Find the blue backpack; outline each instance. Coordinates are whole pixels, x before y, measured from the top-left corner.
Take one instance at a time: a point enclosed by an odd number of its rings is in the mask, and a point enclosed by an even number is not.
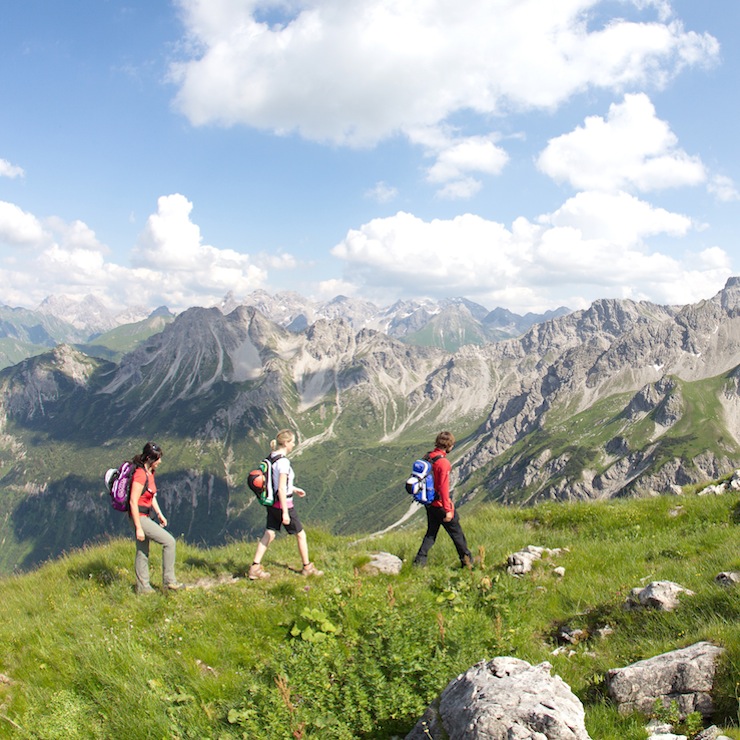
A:
[[[411,476],[406,480],[405,486],[407,493],[411,495],[417,502],[425,505],[429,505],[434,501],[436,496],[432,471],[432,463],[444,456],[440,454],[432,456],[428,454],[422,458],[418,459],[413,463]]]

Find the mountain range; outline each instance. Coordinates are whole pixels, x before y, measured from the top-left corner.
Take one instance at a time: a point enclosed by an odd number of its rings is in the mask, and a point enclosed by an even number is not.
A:
[[[409,343],[436,346],[452,351],[467,343],[480,344],[521,335],[535,323],[569,312],[564,307],[545,313],[520,316],[500,307],[491,311],[463,298],[441,300],[400,301],[389,307],[379,307],[372,303],[339,296],[327,302],[311,301],[293,292],[283,292],[273,295],[258,289],[238,301],[230,292],[217,306],[224,315],[243,305],[254,306],[271,321],[291,331],[300,332],[319,319],[346,319],[354,329],[370,328]],[[65,296],[49,296],[34,310],[0,305],[0,368],[11,366],[28,357],[41,354],[60,343],[70,344],[93,356],[117,360],[176,316],[164,305],[152,311],[141,306],[115,310],[107,306],[97,297],[89,295],[78,300]]]
[[[740,279],[732,277],[716,296],[694,305],[668,306],[625,300],[600,300],[583,310],[550,317],[507,339],[468,341],[452,349],[408,340],[433,321],[419,322],[421,307],[398,304],[384,319],[371,305],[340,299],[321,305],[322,317],[308,311],[309,303],[262,297],[264,305],[224,305],[145,319],[163,323],[137,336],[132,350],[108,358],[65,343],[1,370],[0,380],[0,570],[21,569],[105,535],[126,532],[127,519],[112,510],[102,489],[102,472],[139,451],[147,438],[157,440],[166,451],[158,482],[172,531],[194,543],[215,544],[260,533],[265,515],[245,486],[247,473],[267,450],[269,440],[282,426],[296,429],[300,443],[293,454],[298,483],[310,493],[299,505],[303,521],[339,533],[365,533],[396,525],[417,512],[402,488],[413,458],[428,450],[436,432],[447,427],[459,438],[453,456],[456,499],[470,513],[484,500],[521,505],[538,501],[674,494],[688,484],[717,477],[740,464],[738,367],[740,363]],[[476,310],[476,305],[459,299],[442,304],[434,316],[470,316],[478,327],[511,327],[511,316]],[[460,330],[453,345],[468,335]]]

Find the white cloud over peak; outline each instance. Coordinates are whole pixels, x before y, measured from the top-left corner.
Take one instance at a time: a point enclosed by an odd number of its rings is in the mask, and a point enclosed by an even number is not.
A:
[[[356,294],[358,287],[356,283],[338,279],[328,279],[319,282],[315,297],[314,298],[318,300],[330,300],[339,295],[344,295],[350,297]]]
[[[115,302],[121,306],[164,305],[179,311],[194,305],[216,305],[228,291],[242,296],[265,285],[267,277],[266,269],[296,269],[296,259],[287,254],[261,256],[253,261],[248,255],[203,244],[199,227],[189,219],[193,205],[181,194],[159,197],[157,211],[150,216],[132,253],[133,267],[109,262],[110,249],[99,241],[94,231],[81,220],[68,223],[55,216],[42,220],[11,203],[0,201],[0,246],[12,247],[0,252],[0,280],[6,286],[3,300],[10,305],[34,307],[49,295],[60,293],[60,274],[64,280],[63,290],[73,295],[94,294],[107,303]]]
[[[228,291],[243,295],[263,285],[268,275],[263,269],[255,265],[248,254],[203,244],[200,229],[189,217],[194,205],[179,193],[159,197],[157,212],[150,216],[132,254],[134,262],[151,273],[152,280],[147,288],[160,297],[160,302],[179,310],[191,305],[202,305],[216,302]]]
[[[576,189],[613,191],[626,188],[643,192],[702,183],[708,176],[699,157],[691,156],[678,147],[677,138],[666,122],[658,119],[654,106],[646,94],[625,95],[622,103],[611,105],[606,119],[599,116],[588,116],[583,126],[551,140],[538,158],[537,167],[555,180],[568,182]]]
[[[656,236],[684,236],[692,227],[689,217],[659,209],[626,193],[579,193],[554,212],[542,215],[533,222],[521,216],[510,227],[469,214],[450,219],[427,222],[403,211],[390,218],[376,219],[350,232],[331,252],[345,264],[346,279],[356,285],[354,292],[382,301],[398,294],[439,297],[461,294],[490,306],[503,305],[515,311],[541,311],[561,304],[577,309],[600,297],[622,297],[686,303],[706,297],[708,286],[715,286],[732,274],[729,256],[718,247],[678,258],[648,246],[646,239]]]
[[[179,194],[158,197],[157,212],[149,216],[144,229],[132,254],[133,261],[136,265],[168,270],[179,270],[196,267],[201,263],[209,247],[203,247],[200,229],[190,218],[193,205],[183,196]]]
[[[508,263],[518,251],[511,234],[501,225],[468,213],[450,220],[436,220],[427,223],[409,213],[399,212],[394,217],[374,219],[357,230],[350,230],[343,241],[332,249],[332,254],[350,264],[352,273],[358,272],[362,282],[372,286],[405,286],[407,292],[412,279],[419,285],[419,293],[454,295],[461,294],[457,284],[464,279],[472,288],[478,280],[487,280],[492,276],[488,274],[495,259],[499,276],[506,273]]]
[[[594,88],[618,90],[633,86],[661,87],[685,66],[712,62],[718,58],[719,45],[711,35],[686,32],[680,22],[670,20],[668,3],[632,0],[637,12],[657,11],[658,20],[639,22],[615,19],[599,29],[588,25],[601,0],[477,0],[466,5],[464,12],[446,0],[400,0],[392,4],[384,0],[293,0],[285,4],[269,0],[178,0],[193,54],[171,67],[171,78],[178,86],[176,105],[193,124],[246,125],[279,133],[296,132],[308,139],[357,146],[370,145],[395,134],[442,123],[461,111],[493,116],[514,109],[552,109],[575,94]]]
[[[11,203],[0,203],[0,244],[20,246],[22,249],[0,251],[0,280],[6,286],[4,301],[10,305],[34,307],[49,295],[60,292],[60,279],[63,279],[63,289],[74,295],[94,293],[104,296],[108,291],[115,292],[116,281],[120,276],[120,268],[105,261],[106,247],[99,242],[94,232],[80,220],[68,223],[57,217],[50,217],[42,220]],[[120,297],[127,303],[125,294]]]

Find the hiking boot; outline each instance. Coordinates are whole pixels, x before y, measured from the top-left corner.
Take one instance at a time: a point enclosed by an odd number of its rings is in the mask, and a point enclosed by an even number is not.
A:
[[[266,579],[270,577],[270,573],[265,571],[261,564],[252,564],[249,569],[248,574],[248,579],[253,580]]]
[[[461,568],[472,570],[473,568],[473,561],[471,557],[469,556],[465,556],[461,561]]]
[[[303,566],[301,573],[304,576],[323,576],[323,571],[317,569],[313,562],[309,562],[309,563]]]
[[[137,595],[144,595],[154,593],[156,592],[156,590],[150,586],[149,587],[138,589],[136,590]]]
[[[164,585],[164,589],[170,591],[177,591],[186,589],[186,585],[175,581],[176,582],[169,582]]]
[[[427,560],[424,556],[423,558],[416,557],[413,562],[413,565],[416,567],[423,568],[427,566]]]

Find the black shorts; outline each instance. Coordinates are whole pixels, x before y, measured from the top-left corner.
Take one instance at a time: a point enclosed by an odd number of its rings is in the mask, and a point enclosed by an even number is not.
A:
[[[282,525],[288,534],[298,535],[303,529],[303,527],[295,512],[295,508],[289,508],[290,522],[287,526],[282,524],[282,509],[274,507],[269,507],[267,511],[267,516],[266,529],[279,532]]]

